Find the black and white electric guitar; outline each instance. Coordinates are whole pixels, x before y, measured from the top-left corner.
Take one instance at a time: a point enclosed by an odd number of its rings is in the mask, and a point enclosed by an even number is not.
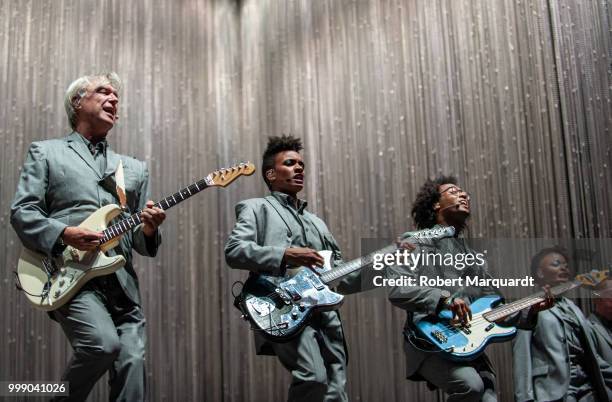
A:
[[[330,290],[330,286],[347,276],[373,263],[375,255],[391,253],[397,249],[397,245],[391,245],[359,258],[355,259],[332,269],[332,251],[317,251],[324,259],[324,264],[321,269],[317,268],[318,274],[308,267],[289,268],[285,276],[276,276],[254,275],[250,276],[237,299],[237,303],[245,318],[250,321],[253,329],[260,332],[269,339],[278,342],[286,341],[299,334],[307,324],[311,315],[316,311],[326,311],[338,309],[343,302],[344,296]],[[451,227],[446,227],[413,232],[411,238],[405,240],[418,242],[418,238],[441,238],[453,236],[456,231]]]

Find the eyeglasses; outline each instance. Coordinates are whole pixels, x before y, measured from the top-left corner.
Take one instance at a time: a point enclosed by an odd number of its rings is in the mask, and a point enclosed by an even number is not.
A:
[[[467,192],[463,190],[458,187],[454,186],[452,186],[440,192],[440,196],[441,195],[447,192],[452,195],[455,196],[456,196],[462,193],[465,194],[467,200],[470,200],[471,198],[470,194]]]

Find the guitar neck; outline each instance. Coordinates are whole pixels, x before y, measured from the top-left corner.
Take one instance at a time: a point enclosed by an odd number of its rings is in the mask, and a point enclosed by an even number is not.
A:
[[[488,320],[492,322],[497,321],[524,309],[532,306],[545,300],[545,293],[541,291],[533,295],[498,307],[482,315]],[[581,281],[574,280],[551,288],[552,295],[556,297],[564,293],[581,286]]]
[[[207,183],[208,177],[188,186],[154,204],[154,206],[163,210],[166,210],[191,197],[192,196],[209,187],[209,183]],[[128,218],[124,219],[119,222],[114,224],[103,231],[104,238],[99,242],[103,244],[113,239],[122,235],[137,226],[142,222],[141,217],[142,211],[138,211]]]
[[[371,253],[363,257],[357,258],[343,264],[332,270],[322,274],[320,278],[325,284],[332,282],[350,274],[372,263],[373,263],[375,254],[385,254],[393,252],[397,249],[397,245],[389,245],[389,246]]]

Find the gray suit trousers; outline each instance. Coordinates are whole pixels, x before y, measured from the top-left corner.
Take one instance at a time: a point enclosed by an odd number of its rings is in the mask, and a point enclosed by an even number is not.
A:
[[[286,343],[272,343],[272,348],[282,364],[292,374],[292,380],[288,394],[288,402],[344,402],[349,400],[345,391],[346,375],[346,357],[341,322],[336,311],[314,314],[310,323],[299,336]]]
[[[96,278],[86,285],[70,302],[52,313],[54,318],[59,322],[73,349],[73,355],[62,377],[62,381],[68,381],[70,385],[70,393],[68,397],[59,397],[56,401],[84,401],[97,381],[106,371],[110,369],[110,391],[109,400],[114,401],[143,401],[145,397],[145,374],[144,359],[146,342],[145,321],[141,308],[128,299],[121,288],[114,274],[106,277]]]

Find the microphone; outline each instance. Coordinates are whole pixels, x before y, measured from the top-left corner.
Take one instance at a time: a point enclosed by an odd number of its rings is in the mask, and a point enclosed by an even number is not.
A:
[[[452,204],[443,208],[438,211],[441,212],[448,209],[456,207],[462,204],[459,202]]]

